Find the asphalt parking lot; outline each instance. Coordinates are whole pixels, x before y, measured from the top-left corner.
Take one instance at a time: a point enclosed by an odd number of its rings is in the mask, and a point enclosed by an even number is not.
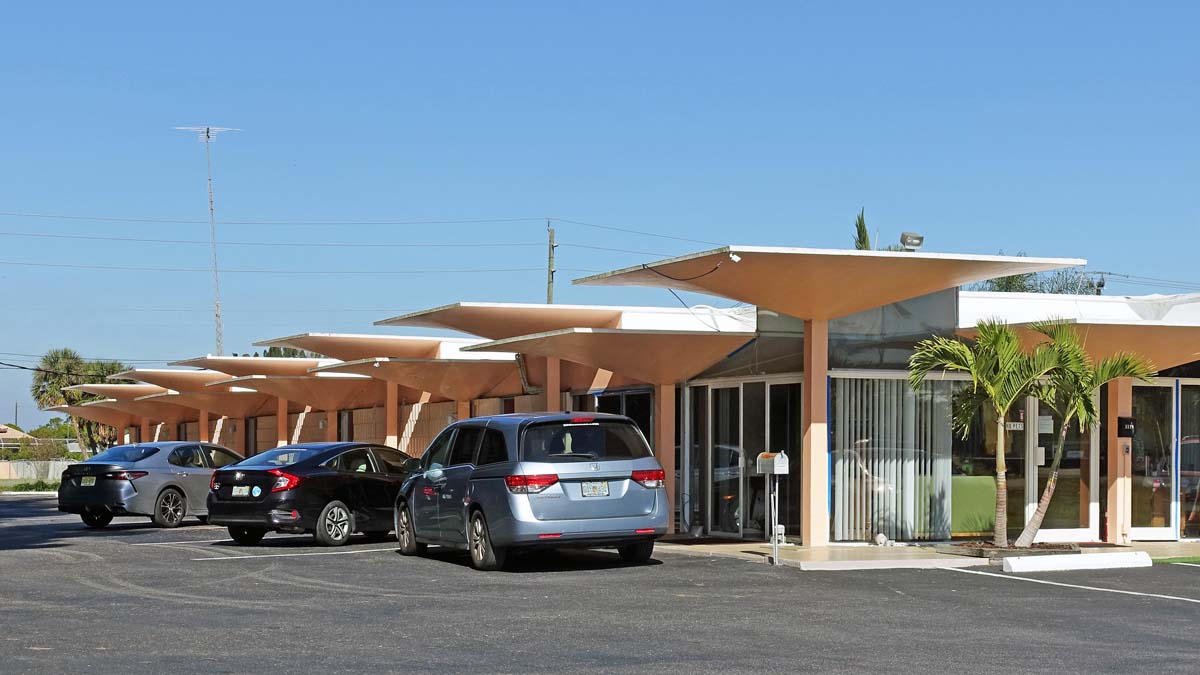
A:
[[[426,558],[402,558],[391,543],[320,549],[308,537],[271,535],[255,548],[236,547],[220,528],[190,523],[175,530],[155,529],[144,519],[117,519],[106,531],[87,530],[76,517],[57,513],[53,497],[3,496],[0,500],[0,672],[44,673],[443,672],[681,672],[1192,672],[1200,667],[1200,567],[1169,565],[1149,569],[1007,578],[946,570],[807,572],[730,558],[703,557],[662,546],[651,565],[627,566],[612,552],[586,551],[523,557],[508,572],[480,573],[471,569],[464,554],[432,551]]]

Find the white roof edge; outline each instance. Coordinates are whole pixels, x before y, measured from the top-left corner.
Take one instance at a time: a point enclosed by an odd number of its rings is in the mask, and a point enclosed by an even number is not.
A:
[[[495,302],[458,302],[408,313],[374,322],[374,325],[394,325],[392,322],[421,317],[443,311],[460,307],[475,308],[554,310],[592,310],[610,312],[635,313],[659,313],[684,314],[695,308],[663,306],[629,305],[631,306],[615,305],[521,303]],[[719,311],[730,311],[726,309],[713,308]]]
[[[300,339],[313,337],[326,338],[368,338],[400,341],[433,340],[453,342],[469,340],[468,338],[429,336],[399,335],[380,333],[376,334],[358,333],[341,333],[310,332],[254,342],[251,346],[271,346]],[[309,357],[252,357],[248,358],[311,358]]]
[[[494,340],[464,348],[466,352],[483,351],[488,347],[492,347],[535,339],[571,334],[628,334],[637,335],[716,336],[744,337],[748,340],[756,337],[757,333],[750,331],[681,330],[661,329],[586,328],[581,327],[559,329],[537,333]]]

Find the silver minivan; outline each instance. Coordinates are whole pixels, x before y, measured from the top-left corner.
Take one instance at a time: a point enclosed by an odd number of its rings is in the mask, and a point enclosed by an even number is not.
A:
[[[644,562],[652,556],[655,539],[666,534],[669,514],[664,474],[637,425],[627,417],[595,413],[532,413],[473,418],[449,425],[430,445],[421,459],[421,466],[408,477],[395,506],[395,527],[402,554],[415,555],[431,544],[469,550],[473,566],[484,571],[502,568],[510,550],[567,547],[615,547],[626,562]]]

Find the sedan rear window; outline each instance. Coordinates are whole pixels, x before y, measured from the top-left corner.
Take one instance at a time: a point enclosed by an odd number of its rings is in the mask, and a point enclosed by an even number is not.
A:
[[[523,435],[521,452],[523,462],[557,462],[627,460],[638,459],[651,456],[650,450],[634,425],[629,422],[593,422],[540,424],[529,427]]]
[[[128,445],[124,446],[115,446],[94,456],[86,461],[93,462],[136,462],[154,455],[159,449],[158,447],[133,445]]]
[[[239,462],[233,466],[287,466],[303,460],[312,455],[315,450],[304,448],[281,448],[257,454]]]

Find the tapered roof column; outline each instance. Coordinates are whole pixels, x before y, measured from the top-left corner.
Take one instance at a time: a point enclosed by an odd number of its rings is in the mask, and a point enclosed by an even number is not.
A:
[[[151,438],[150,427],[150,420],[144,416],[141,420],[140,429],[139,442],[149,442]]]
[[[675,533],[676,478],[675,480],[675,385],[656,385],[654,399],[654,449],[656,458],[664,470],[665,478],[664,483],[668,505],[668,533]]]
[[[198,432],[200,442],[211,442],[211,436],[209,427],[210,421],[209,411],[206,409],[199,409]]]
[[[1108,492],[1106,542],[1123,545],[1131,542],[1132,488],[1132,472],[1131,439],[1118,437],[1119,430],[1118,417],[1128,417],[1133,415],[1133,379],[1123,378],[1110,382],[1107,389],[1108,400],[1104,431],[1107,435]]]
[[[828,320],[805,320],[804,325],[803,356],[804,364],[802,406],[802,429],[803,437],[800,467],[802,484],[801,531],[803,545],[813,547],[828,545],[830,524],[828,469],[829,465],[828,448]],[[755,461],[753,457],[746,461]]]
[[[385,420],[385,446],[399,449],[399,416],[400,412],[399,395],[399,388],[397,383],[390,381],[386,383],[384,412]]]
[[[276,447],[282,447],[289,443],[288,427],[289,415],[289,403],[287,399],[281,398],[277,398],[276,419]]]
[[[325,410],[326,423],[325,426],[325,440],[328,442],[335,442],[339,440],[338,435],[338,409]]]
[[[561,401],[562,397],[561,390],[561,359],[557,357],[546,357],[546,364],[545,393],[545,405],[544,409],[547,411],[557,411],[562,409]]]
[[[471,411],[471,401],[456,401],[456,420],[464,420],[468,419],[472,416]]]

